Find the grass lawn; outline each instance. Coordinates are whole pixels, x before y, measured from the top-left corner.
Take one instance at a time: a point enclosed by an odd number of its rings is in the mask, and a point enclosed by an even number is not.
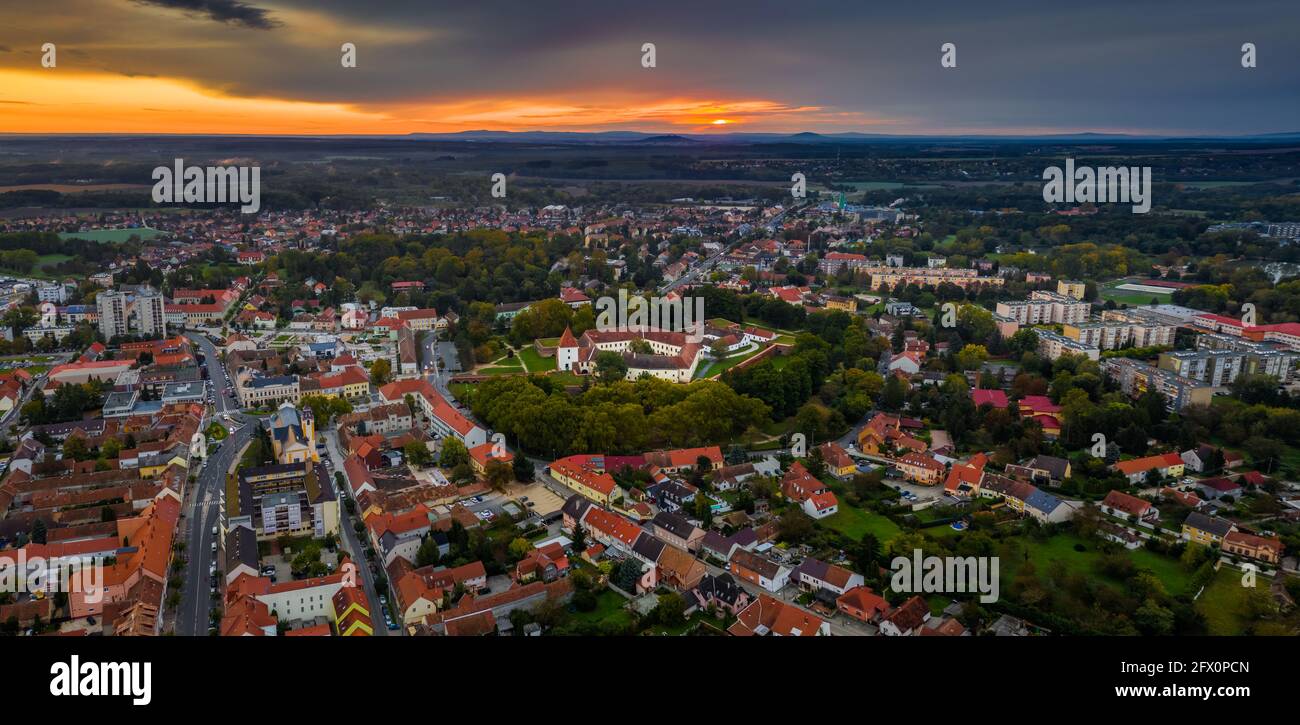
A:
[[[552,381],[567,386],[569,385],[578,386],[582,385],[583,377],[568,371],[562,371],[553,373],[547,376]]]
[[[519,374],[525,372],[522,366],[514,366],[510,367],[491,367],[476,371],[476,374],[487,375]]]
[[[1241,585],[1242,573],[1238,570],[1224,565],[1216,574],[1196,601],[1196,608],[1206,619],[1208,634],[1213,635],[1235,636],[1244,634],[1247,623],[1241,613],[1247,611],[1246,597],[1250,590]],[[1270,585],[1272,580],[1258,575],[1255,587],[1266,590]]]
[[[1112,300],[1118,303],[1123,303],[1135,306],[1146,306],[1150,304],[1153,298],[1163,303],[1169,302],[1172,297],[1172,288],[1166,293],[1125,290],[1117,289],[1118,285],[1139,282],[1127,279],[1121,279],[1104,284],[1099,290],[1099,295],[1102,300]]]
[[[781,370],[792,360],[792,356],[788,355],[776,355],[758,364],[770,364],[774,370]]]
[[[228,435],[227,429],[219,423],[213,422],[207,430],[207,435],[211,438],[218,441],[224,440]]]
[[[959,536],[965,533],[966,529],[959,531],[952,528],[950,524],[946,524],[941,526],[935,526],[919,529],[919,531],[932,537],[937,538],[942,538],[952,536]]]
[[[556,358],[553,356],[549,358],[543,358],[533,347],[527,347],[518,352],[518,359],[520,359],[529,372],[542,372],[556,369],[557,365]]]
[[[710,361],[696,371],[695,379],[705,378],[720,374],[744,361],[749,359],[762,352],[765,346],[759,346],[758,348],[748,352],[744,352],[726,357],[721,360]]]
[[[572,611],[572,615],[576,620],[590,622],[598,624],[607,620],[615,620],[630,626],[632,619],[632,614],[625,607],[628,601],[624,597],[610,589],[606,589],[597,595],[597,608],[590,612],[584,612]]]
[[[726,626],[725,621],[709,616],[704,610],[697,610],[694,614],[679,624],[670,627],[657,623],[643,629],[643,633],[658,636],[681,636],[690,632],[702,625],[710,627],[720,633],[725,632]]]
[[[772,436],[780,436],[788,433],[795,428],[797,421],[795,415],[780,421],[773,421],[761,426],[763,433]]]
[[[849,506],[841,501],[839,510],[831,516],[821,520],[821,523],[855,541],[859,541],[865,533],[873,533],[881,544],[885,544],[899,534],[902,530],[893,521],[884,516]]]
[[[1046,575],[1054,561],[1060,561],[1070,570],[1090,577],[1106,579],[1117,586],[1121,583],[1102,576],[1097,567],[1101,556],[1097,543],[1084,540],[1072,534],[1062,534],[1042,543],[1021,539],[1017,541],[1028,548],[1030,560],[1034,563],[1037,574],[1041,577]],[[1150,570],[1163,584],[1171,596],[1186,592],[1190,584],[1190,575],[1177,560],[1150,551],[1144,548],[1125,550],[1124,554],[1131,559],[1138,568]],[[1009,585],[1022,558],[1017,555],[1003,570],[1004,585]],[[1074,546],[1081,543],[1085,546],[1085,551],[1076,551]]]

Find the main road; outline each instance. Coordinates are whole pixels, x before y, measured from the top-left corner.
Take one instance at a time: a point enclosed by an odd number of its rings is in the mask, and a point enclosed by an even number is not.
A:
[[[175,631],[179,636],[207,635],[209,623],[208,613],[217,602],[211,593],[209,579],[217,560],[211,546],[216,540],[211,531],[219,522],[221,497],[227,472],[236,464],[241,451],[251,438],[258,424],[257,420],[243,416],[225,381],[219,355],[213,343],[202,333],[187,332],[187,336],[203,353],[213,390],[216,418],[229,414],[229,419],[221,422],[231,433],[210,457],[201,463],[195,483],[187,487],[183,508],[186,525],[182,528],[188,557]]]
[[[250,440],[258,423],[254,420],[244,420],[240,414],[235,413],[237,429],[222,442],[215,453],[201,465],[197,479],[184,503],[187,525],[185,536],[188,563],[185,573],[175,632],[181,636],[207,635],[209,610],[218,602],[211,594],[209,578],[217,557],[212,550],[212,543],[218,541],[212,533],[213,526],[218,526],[222,492],[227,473],[237,462],[244,445]],[[218,581],[218,593],[224,590],[224,581]]]

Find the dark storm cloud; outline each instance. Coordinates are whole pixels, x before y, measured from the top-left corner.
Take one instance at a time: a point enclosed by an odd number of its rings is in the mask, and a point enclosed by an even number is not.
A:
[[[784,1],[780,2],[672,0],[529,2],[430,2],[423,0],[359,3],[348,0],[283,0],[277,5],[328,13],[346,24],[428,29],[438,33],[427,42],[410,44],[359,43],[365,58],[360,73],[341,78],[287,60],[272,63],[281,72],[248,79],[249,85],[280,94],[382,102],[417,93],[435,97],[483,93],[578,93],[584,88],[670,93],[683,88],[697,93],[764,98],[914,119],[933,127],[1020,127],[1196,129],[1229,132],[1289,130],[1300,124],[1300,46],[1291,29],[1300,21],[1300,4],[1278,0],[1147,2],[1100,0],[1079,4],[1018,0],[911,2]],[[642,41],[657,42],[659,67],[647,73],[636,66]],[[1260,46],[1260,67],[1248,71],[1240,68],[1240,45],[1248,40]],[[958,45],[958,69],[939,68],[939,46],[947,41]]]
[[[791,107],[824,108],[822,124],[842,113],[838,130],[906,132],[865,126],[862,119],[891,119],[926,130],[1017,129],[1186,131],[1204,133],[1252,133],[1296,130],[1300,123],[1300,41],[1294,39],[1300,8],[1293,0],[1181,0],[1176,2],[997,0],[933,0],[929,2],[831,0],[250,0],[138,0],[125,4],[84,0],[46,0],[52,9],[19,14],[21,33],[0,27],[0,42],[21,51],[47,27],[95,46],[98,67],[126,74],[176,77],[228,95],[332,103],[365,109],[495,98],[543,99],[558,106],[600,104],[620,93],[642,99],[765,100]],[[195,24],[174,13],[110,12],[131,5],[174,9],[219,21]],[[58,9],[103,21],[67,29],[47,19]],[[359,66],[342,73],[338,60],[341,42],[357,44]],[[1240,68],[1241,43],[1253,42],[1259,47],[1259,68]],[[643,42],[657,43],[658,68],[639,67]],[[939,67],[940,45],[957,44],[958,68]],[[231,33],[231,27],[278,28],[271,33]],[[0,55],[0,64],[17,65],[16,54]]]
[[[131,0],[138,4],[181,10],[189,14],[204,15],[218,22],[258,29],[268,29],[278,26],[279,22],[270,16],[267,10],[246,4],[237,0]]]

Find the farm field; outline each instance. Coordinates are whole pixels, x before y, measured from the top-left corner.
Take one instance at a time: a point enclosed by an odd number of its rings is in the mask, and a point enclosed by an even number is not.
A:
[[[85,232],[59,232],[60,239],[82,239],[104,243],[121,243],[129,240],[131,236],[135,235],[144,240],[155,238],[163,235],[163,232],[148,228],[137,228],[133,229],[108,229],[92,230]]]

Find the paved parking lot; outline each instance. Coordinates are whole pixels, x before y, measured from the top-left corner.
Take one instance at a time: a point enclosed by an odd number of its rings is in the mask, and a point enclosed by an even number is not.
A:
[[[882,482],[887,486],[899,491],[908,491],[918,497],[913,503],[919,503],[930,499],[942,497],[944,489],[941,485],[929,486],[919,485],[911,483],[898,479],[887,478]]]
[[[546,516],[561,509],[564,503],[563,499],[541,483],[533,482],[534,483],[512,485],[509,490],[510,497],[518,501],[533,513],[540,516]],[[532,507],[527,507],[527,503],[534,503]],[[522,500],[526,497],[527,501]]]

